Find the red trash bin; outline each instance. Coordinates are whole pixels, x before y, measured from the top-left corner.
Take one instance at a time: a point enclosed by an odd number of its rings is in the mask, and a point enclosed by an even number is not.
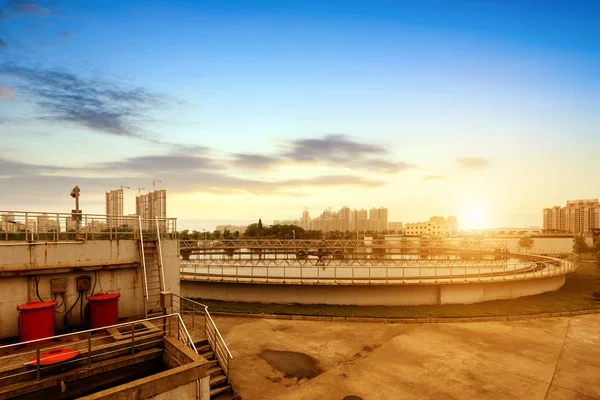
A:
[[[55,334],[55,308],[58,302],[52,301],[45,302],[37,301],[33,301],[16,307],[19,312],[20,338],[21,342],[24,342],[54,336]]]
[[[91,329],[107,326],[118,324],[118,299],[120,298],[120,294],[110,293],[99,293],[88,298],[90,305],[90,309]]]

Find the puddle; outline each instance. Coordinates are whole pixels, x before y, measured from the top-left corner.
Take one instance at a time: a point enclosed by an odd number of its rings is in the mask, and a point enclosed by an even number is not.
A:
[[[259,356],[270,364],[274,368],[283,373],[286,378],[310,379],[316,377],[322,372],[317,366],[318,361],[306,354],[297,352],[283,351],[279,351],[267,349],[262,352]]]

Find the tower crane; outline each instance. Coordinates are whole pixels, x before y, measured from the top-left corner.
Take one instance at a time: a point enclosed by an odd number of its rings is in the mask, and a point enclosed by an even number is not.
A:
[[[161,180],[154,180],[152,181],[153,187],[153,191],[155,191],[155,184],[158,183],[156,182],[161,183]]]

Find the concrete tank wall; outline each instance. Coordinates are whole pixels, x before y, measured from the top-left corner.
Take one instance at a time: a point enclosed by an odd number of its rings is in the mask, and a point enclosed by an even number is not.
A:
[[[564,284],[565,276],[558,276],[524,281],[515,281],[484,283],[413,285],[299,285],[230,283],[181,281],[181,295],[185,297],[240,302],[313,304],[383,306],[408,305],[465,304],[493,300],[514,298],[556,290]]]

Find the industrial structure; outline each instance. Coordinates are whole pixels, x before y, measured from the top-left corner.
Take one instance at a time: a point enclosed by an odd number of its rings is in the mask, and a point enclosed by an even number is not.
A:
[[[576,234],[591,234],[592,230],[600,228],[600,204],[598,199],[590,199],[586,200],[575,200],[567,201],[565,207],[555,206],[551,208],[545,208],[543,211],[543,229],[545,233],[556,232],[560,232]]]

